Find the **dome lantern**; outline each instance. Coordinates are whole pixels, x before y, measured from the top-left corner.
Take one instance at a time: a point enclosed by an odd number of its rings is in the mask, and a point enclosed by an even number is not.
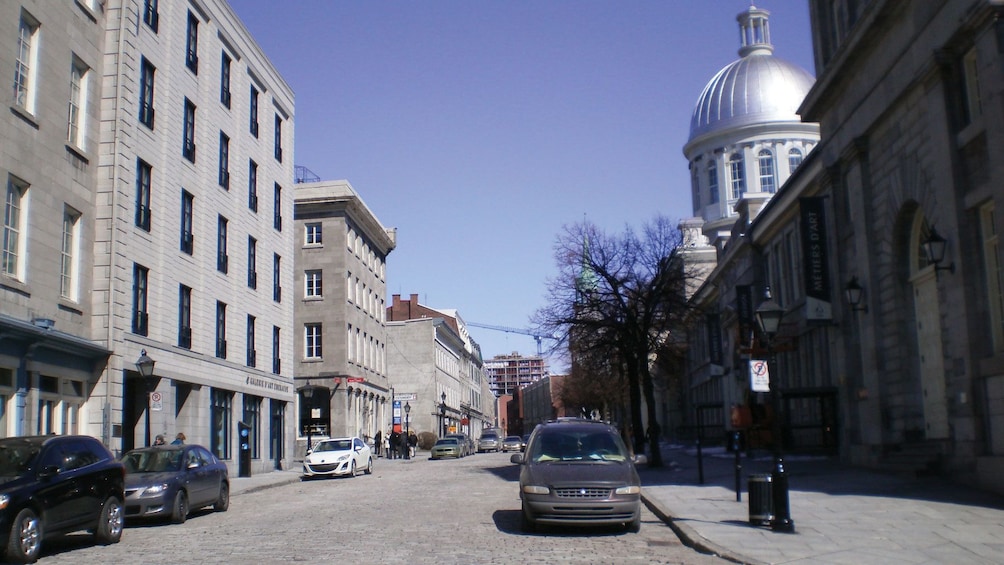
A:
[[[741,38],[740,36],[741,47],[738,52],[741,57],[754,54],[764,54],[768,55],[773,53],[773,47],[770,41],[769,18],[769,11],[757,8],[751,5],[749,10],[741,13],[737,17],[740,27]]]

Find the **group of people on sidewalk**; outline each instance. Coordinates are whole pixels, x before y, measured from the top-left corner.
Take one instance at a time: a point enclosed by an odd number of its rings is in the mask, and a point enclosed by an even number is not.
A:
[[[385,434],[378,430],[373,442],[375,454],[379,457],[386,457],[390,459],[405,458],[409,458],[414,456],[418,441],[417,436],[413,430],[406,434],[396,430],[392,430]]]

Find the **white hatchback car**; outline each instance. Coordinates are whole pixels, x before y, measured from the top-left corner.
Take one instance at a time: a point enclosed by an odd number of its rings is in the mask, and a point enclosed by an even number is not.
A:
[[[347,475],[353,478],[361,469],[367,474],[371,474],[373,469],[373,461],[370,448],[364,441],[357,437],[325,439],[317,442],[307,454],[303,462],[303,479],[325,476]]]

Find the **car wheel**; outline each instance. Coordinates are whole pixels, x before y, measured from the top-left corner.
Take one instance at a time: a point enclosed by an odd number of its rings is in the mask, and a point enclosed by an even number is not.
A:
[[[535,522],[530,518],[528,516],[525,511],[521,510],[521,519],[520,523],[522,531],[528,533],[533,533],[537,531],[537,527]]]
[[[355,477],[357,473],[355,461],[356,460],[352,460],[350,466],[350,470],[349,477]]]
[[[116,496],[110,496],[102,506],[95,534],[96,541],[101,544],[114,544],[120,541],[124,527],[124,510],[122,504]]]
[[[631,521],[627,523],[625,528],[627,532],[635,533],[639,533],[641,526],[641,522],[640,511]]]
[[[230,501],[229,483],[223,481],[220,486],[220,492],[219,497],[213,506],[213,509],[218,512],[224,512],[228,510]]]
[[[30,563],[35,562],[39,556],[42,537],[42,523],[32,510],[26,508],[21,510],[13,520],[6,550],[6,558],[13,562]]]
[[[187,496],[184,491],[179,490],[176,494],[172,510],[171,519],[171,523],[180,524],[186,521],[189,509]]]
[[[371,457],[368,461],[367,466],[365,470],[365,474],[370,475],[368,474],[372,474],[373,470],[373,461]]]

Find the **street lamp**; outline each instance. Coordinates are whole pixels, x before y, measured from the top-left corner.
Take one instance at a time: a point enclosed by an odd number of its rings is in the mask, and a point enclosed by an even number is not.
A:
[[[441,395],[440,413],[441,427],[441,432],[440,437],[445,437],[446,433],[446,394],[444,391]]]
[[[771,530],[794,534],[794,524],[790,516],[788,480],[783,461],[781,429],[781,397],[778,372],[772,342],[778,331],[781,319],[786,311],[771,298],[769,286],[765,292],[765,299],[756,310],[755,315],[761,330],[765,336],[768,360],[769,383],[773,415],[771,433],[773,437],[774,467],[772,474],[772,500],[774,512],[771,521]]]
[[[306,431],[307,435],[306,452],[309,452],[312,448],[312,436],[313,420],[312,416],[313,398],[314,391],[316,387],[308,382],[308,384],[301,388],[301,393],[307,405],[307,417]]]
[[[410,415],[411,408],[409,403],[407,401],[404,407],[405,415],[405,437],[406,447],[404,459],[410,459]]]
[[[151,395],[153,388],[151,379],[154,371],[155,361],[147,355],[146,349],[142,349],[140,356],[135,363],[137,369],[144,380],[144,385],[147,389],[148,401],[145,417],[145,427],[146,445],[150,446],[151,428],[151,418],[152,400]]]

